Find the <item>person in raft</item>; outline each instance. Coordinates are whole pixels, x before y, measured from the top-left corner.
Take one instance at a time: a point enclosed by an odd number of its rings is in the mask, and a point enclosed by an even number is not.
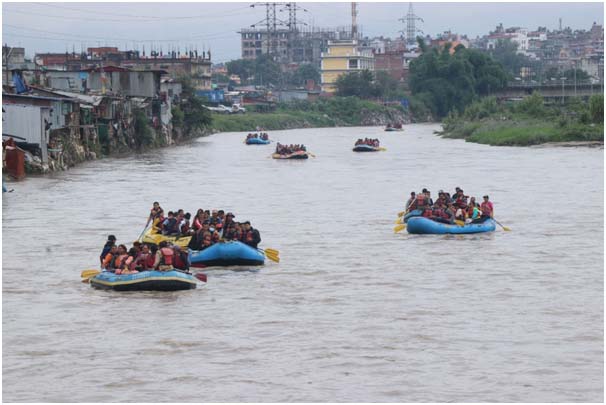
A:
[[[154,202],[153,205],[152,209],[150,210],[150,214],[147,221],[146,226],[147,227],[150,223],[151,222],[157,219],[162,217],[164,213],[163,209],[160,207],[159,202]]]
[[[438,197],[435,202],[431,198],[431,192],[425,188],[418,195],[411,191],[411,197],[407,200],[405,208],[405,214],[415,210],[422,210],[422,216],[440,222],[453,224],[455,220],[467,223],[481,223],[494,216],[494,207],[487,194],[483,197],[484,201],[481,205],[477,204],[475,197],[466,196],[460,187],[456,187],[456,192],[452,196],[442,190],[438,191]]]
[[[106,242],[100,255],[100,264],[103,269],[103,263],[106,256],[115,245],[116,241],[116,237],[113,235],[108,235],[108,237],[107,242]]]

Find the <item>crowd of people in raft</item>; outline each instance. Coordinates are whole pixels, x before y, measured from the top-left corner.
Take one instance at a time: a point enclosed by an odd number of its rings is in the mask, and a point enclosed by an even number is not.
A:
[[[367,145],[373,147],[379,147],[380,145],[380,141],[377,139],[366,138],[362,139],[361,138],[356,141],[355,146],[362,145]]]
[[[276,153],[282,155],[288,155],[297,152],[301,151],[306,152],[307,150],[304,144],[297,144],[285,145],[278,143],[277,142],[275,154]]]
[[[258,138],[262,140],[267,141],[268,139],[268,134],[266,133],[249,133],[246,138],[247,140],[250,139]]]
[[[400,123],[393,124],[389,123],[386,125],[386,129],[387,128],[402,129],[402,124]]]
[[[439,190],[438,197],[435,201],[431,198],[431,193],[425,187],[419,195],[413,191],[406,204],[406,213],[416,210],[422,210],[422,216],[438,222],[449,224],[453,224],[457,221],[462,221],[465,223],[481,223],[494,216],[494,207],[488,195],[484,195],[482,203],[478,203],[475,197],[470,197],[464,194],[464,191],[460,187],[456,187],[455,192],[451,197],[450,193]]]
[[[251,226],[250,221],[240,222],[234,221],[235,215],[229,211],[226,215],[224,210],[207,210],[199,209],[192,221],[190,213],[186,213],[181,209],[174,212],[169,211],[166,217],[158,202],[154,202],[145,228],[151,223],[153,228],[152,233],[159,233],[165,236],[184,237],[191,237],[188,249],[196,251],[203,250],[221,241],[228,241],[233,240],[240,241],[256,249],[261,240],[259,231]],[[171,269],[188,270],[188,252],[179,246],[163,240],[159,245],[135,242],[129,250],[124,244],[117,245],[115,235],[110,234],[100,256],[101,268],[119,274],[130,274],[146,270],[167,270]]]

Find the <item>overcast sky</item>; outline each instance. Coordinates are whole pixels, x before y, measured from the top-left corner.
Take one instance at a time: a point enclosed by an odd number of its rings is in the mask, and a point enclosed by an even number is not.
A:
[[[2,42],[12,46],[24,46],[28,57],[37,52],[61,52],[84,49],[90,46],[116,46],[149,51],[151,46],[165,51],[170,47],[192,47],[200,50],[211,48],[213,62],[222,62],[240,57],[240,38],[237,31],[265,19],[265,7],[259,4],[254,7],[249,3],[228,2],[216,3],[92,3],[2,3]],[[474,37],[486,34],[502,21],[505,27],[518,26],[534,29],[539,26],[556,29],[561,16],[563,25],[576,29],[589,29],[594,21],[603,25],[604,7],[602,2],[588,3],[431,3],[413,2],[414,12],[424,20],[417,25],[425,33],[433,36],[446,30]],[[404,28],[403,23],[399,21],[408,11],[409,3],[363,3],[358,3],[358,23],[365,35],[397,37]],[[309,26],[322,27],[346,26],[351,23],[351,3],[318,3],[297,3],[303,10],[297,11],[297,17]],[[288,12],[278,13],[278,18],[288,20]]]

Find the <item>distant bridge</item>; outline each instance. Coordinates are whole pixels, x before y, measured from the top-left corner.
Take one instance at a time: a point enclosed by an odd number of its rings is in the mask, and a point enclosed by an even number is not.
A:
[[[560,84],[543,84],[521,83],[511,83],[505,88],[492,94],[499,99],[503,99],[522,98],[531,94],[536,91],[542,95],[545,99],[560,100],[564,98],[573,97],[587,98],[594,94],[604,94],[603,83],[589,84],[591,83],[575,84],[568,83]]]

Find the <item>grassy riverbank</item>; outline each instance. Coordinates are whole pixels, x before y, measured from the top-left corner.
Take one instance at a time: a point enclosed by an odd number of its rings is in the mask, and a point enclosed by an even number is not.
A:
[[[401,108],[384,106],[371,102],[352,97],[343,98],[336,97],[329,99],[324,99],[312,102],[300,101],[279,104],[275,111],[266,113],[250,112],[243,114],[235,114],[229,115],[213,114],[212,130],[216,132],[253,131],[256,126],[271,130],[320,127],[380,125],[399,122],[403,123],[409,119]]]
[[[585,103],[579,100],[574,100],[563,106],[559,105],[547,106],[543,105],[543,100],[537,95],[533,95],[516,104],[510,105],[497,104],[495,98],[488,98],[472,104],[460,115],[451,113],[443,122],[444,131],[440,135],[449,138],[462,138],[466,141],[497,146],[527,146],[555,142],[580,142],[594,141],[604,142],[603,109],[597,108],[603,104],[603,98],[593,100],[589,103]]]

